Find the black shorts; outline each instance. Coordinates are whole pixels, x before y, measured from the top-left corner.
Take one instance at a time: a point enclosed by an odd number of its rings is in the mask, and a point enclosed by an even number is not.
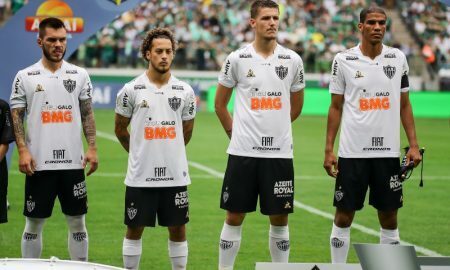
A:
[[[229,155],[227,167],[224,178],[222,189],[220,204],[220,208],[237,213],[255,212],[259,194],[260,200],[260,210],[263,215],[271,215],[288,214],[293,212],[294,188],[294,172],[292,159],[276,158],[258,158]]]
[[[338,161],[338,173],[336,181],[333,205],[342,210],[359,210],[363,208],[367,190],[370,186],[369,200],[369,204],[373,206],[378,210],[383,211],[395,210],[403,206],[402,184],[399,180],[398,175],[400,164],[399,158],[344,158],[340,157]]]
[[[85,178],[83,169],[78,169],[74,170],[55,170],[37,171],[31,176],[26,176],[24,209],[23,214],[28,217],[35,218],[47,218],[51,216],[56,196],[58,196],[61,206],[62,211],[65,215],[74,216],[82,215],[87,213],[87,192]]]
[[[157,216],[159,225],[167,227],[172,226],[180,226],[189,222],[189,205],[187,187],[185,186],[169,187],[147,188],[126,186],[124,221],[125,225],[132,227],[146,226],[155,227]]]
[[[8,179],[8,175],[6,161],[4,158],[0,163],[0,223],[6,223],[7,221],[7,197]]]

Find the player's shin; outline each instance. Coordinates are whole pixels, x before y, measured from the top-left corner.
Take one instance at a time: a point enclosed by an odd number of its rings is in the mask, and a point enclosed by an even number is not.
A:
[[[221,234],[220,238],[219,249],[219,270],[232,270],[234,266],[235,259],[238,253],[240,246],[241,238],[242,226],[232,226],[224,223]]]
[[[85,215],[74,216],[70,216],[66,215],[66,218],[69,229],[68,236],[68,248],[71,260],[80,261],[88,261],[88,235],[87,230],[85,224]]]
[[[188,245],[187,241],[180,242],[176,242],[168,240],[168,248],[170,260],[171,260],[172,270],[184,270],[186,269],[188,254]]]
[[[135,270],[139,269],[139,265],[140,259],[142,252],[142,239],[137,240],[133,240],[125,238],[124,237],[123,246],[123,258],[124,268],[126,269],[130,269]]]
[[[22,237],[21,246],[22,258],[40,258],[42,250],[42,232],[45,221],[45,218],[32,218],[26,217],[26,223],[25,228]]]
[[[272,262],[278,262],[287,263],[289,259],[290,246],[289,235],[289,230],[288,226],[278,226],[270,225],[269,236],[269,248],[272,260]]]
[[[331,234],[330,239],[331,257],[332,263],[346,263],[350,244],[350,227],[345,228],[341,228],[337,226],[333,223],[332,231]]]

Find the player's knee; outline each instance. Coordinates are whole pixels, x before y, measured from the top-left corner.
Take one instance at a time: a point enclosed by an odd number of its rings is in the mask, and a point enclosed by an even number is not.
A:
[[[353,219],[354,215],[354,211],[345,211],[337,209],[336,214],[335,212],[334,224],[339,227],[342,228],[346,228],[350,226],[351,226]]]
[[[126,239],[133,240],[140,240],[142,236],[143,230],[144,232],[144,227],[138,226],[140,227],[132,227],[128,226],[127,229],[126,235]]]
[[[288,225],[288,215],[286,214],[282,214],[284,215],[271,215],[270,218],[269,216],[271,225],[276,226],[284,226]]]
[[[227,212],[226,218],[226,222],[228,225],[235,226],[241,226],[244,220],[246,214],[244,213],[235,213],[228,211]]]
[[[42,231],[43,227],[44,224],[46,219],[44,218],[31,218],[27,217],[26,220],[25,231],[28,232],[38,233]]]
[[[183,226],[176,226],[168,227],[169,234],[169,238],[171,241],[180,242],[185,241],[186,239],[185,228],[184,224]]]
[[[397,229],[398,224],[397,223],[397,211],[379,211],[379,213],[378,214],[381,227],[384,229],[392,230]]]
[[[71,232],[82,232],[86,231],[85,220],[85,215],[74,216],[70,216],[66,215],[66,217],[67,223]]]

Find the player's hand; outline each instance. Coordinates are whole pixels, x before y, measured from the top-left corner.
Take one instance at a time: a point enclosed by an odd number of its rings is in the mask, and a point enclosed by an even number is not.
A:
[[[83,163],[83,168],[86,168],[87,163],[90,163],[90,167],[88,173],[87,171],[87,176],[91,175],[91,174],[97,170],[98,166],[98,162],[97,149],[92,147],[89,147],[87,151],[84,158]]]
[[[406,155],[406,164],[409,164],[411,160],[412,161],[414,162],[414,167],[415,167],[420,164],[420,163],[422,160],[422,156],[419,151],[419,147],[410,147]]]
[[[336,178],[338,173],[338,171],[337,167],[338,163],[336,157],[333,152],[326,152],[323,166],[329,176]]]
[[[33,175],[35,170],[36,170],[36,165],[35,161],[32,157],[30,153],[27,148],[24,148],[19,150],[19,171],[29,176]]]

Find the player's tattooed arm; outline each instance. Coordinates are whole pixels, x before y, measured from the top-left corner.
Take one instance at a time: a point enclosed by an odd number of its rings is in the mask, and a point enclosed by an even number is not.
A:
[[[123,116],[116,113],[115,118],[115,132],[116,136],[123,147],[128,153],[129,151],[130,135],[127,129],[131,120],[132,119]]]
[[[11,111],[12,118],[13,122],[13,126],[16,142],[18,149],[24,148],[25,147],[26,149],[25,137],[24,120],[26,108],[22,107],[23,108],[13,108]]]
[[[86,175],[88,176],[97,170],[98,166],[98,160],[96,142],[96,129],[94,115],[92,107],[92,99],[91,98],[84,100],[80,100],[80,112],[84,135],[85,135],[88,145],[88,149],[85,155],[83,162],[83,167],[86,167],[87,164],[90,163],[90,167]]]
[[[24,119],[26,110],[25,106],[21,108],[13,108],[11,111],[14,132],[19,155],[19,169],[21,172],[31,176],[34,172],[36,168],[36,164],[29,151],[26,145],[25,138]]]
[[[92,99],[88,99],[84,100],[80,100],[80,111],[83,130],[85,136],[89,147],[96,148],[96,129],[94,115],[92,107]]]
[[[194,124],[194,119],[191,120],[183,121],[183,130],[184,142],[186,146],[189,142],[192,136]]]

